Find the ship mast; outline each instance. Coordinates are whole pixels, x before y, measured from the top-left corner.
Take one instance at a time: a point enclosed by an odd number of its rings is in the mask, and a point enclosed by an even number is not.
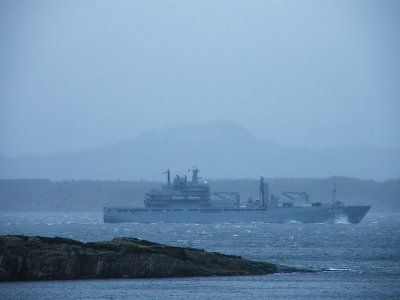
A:
[[[168,170],[162,174],[167,174],[167,181],[168,179],[167,183],[169,188],[171,186],[170,175],[170,169],[166,169]]]
[[[192,170],[192,182],[193,184],[197,184],[198,182],[198,174],[199,170],[195,167],[193,167]]]
[[[336,182],[334,182],[334,187],[332,193],[332,200],[334,204],[336,201],[336,192],[337,194]]]
[[[268,202],[269,194],[267,182],[266,184],[263,176],[261,176],[260,179],[260,184],[259,191],[261,203],[261,206],[264,208],[268,208]]]

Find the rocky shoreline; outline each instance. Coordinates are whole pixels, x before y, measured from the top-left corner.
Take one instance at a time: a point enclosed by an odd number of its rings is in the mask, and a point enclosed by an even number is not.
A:
[[[308,272],[306,270],[277,265],[266,262],[262,262],[247,260],[238,256],[226,255],[214,252],[208,252],[201,249],[174,247],[128,237],[119,237],[109,241],[83,243],[72,239],[57,237],[24,236],[16,235],[0,236],[0,281],[54,280],[75,279],[140,278],[180,277],[199,276],[223,276],[246,275],[262,275],[283,272]]]

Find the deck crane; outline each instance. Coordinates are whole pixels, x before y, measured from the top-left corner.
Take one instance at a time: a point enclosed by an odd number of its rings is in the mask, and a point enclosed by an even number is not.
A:
[[[238,208],[240,207],[240,194],[235,192],[229,192],[217,191],[213,191],[212,195],[213,194],[216,198],[217,197],[222,200],[226,200],[233,199],[234,197],[235,201],[235,207]]]
[[[282,191],[281,194],[286,197],[292,200],[296,199],[295,198],[294,196],[298,196],[303,198],[307,204],[309,201],[309,194],[305,193],[307,192],[288,191]]]

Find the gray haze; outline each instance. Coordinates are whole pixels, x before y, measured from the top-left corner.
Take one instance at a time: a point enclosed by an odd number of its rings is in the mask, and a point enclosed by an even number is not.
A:
[[[375,166],[365,175],[361,166],[369,163],[372,156],[358,156],[358,150],[351,153],[360,161],[353,173],[349,164],[346,171],[328,165],[322,170],[288,171],[270,175],[304,176],[347,175],[381,179],[400,175],[392,171],[396,166],[400,144],[400,84],[400,6],[399,1],[0,1],[0,154],[11,156],[26,154],[51,154],[89,149],[131,139],[150,129],[175,127],[184,124],[208,124],[213,121],[226,120],[242,125],[257,141],[269,140],[273,144],[311,149],[370,149],[386,148],[373,157],[389,156],[385,164]],[[14,164],[3,158],[11,173],[18,171]],[[191,161],[185,152],[185,163]],[[244,145],[245,139],[237,144]]]
[[[258,140],[249,131],[237,124],[229,122],[216,122],[203,126],[182,126],[148,131],[134,138],[115,144],[75,152],[61,153],[53,155],[24,155],[13,158],[0,155],[0,178],[46,178],[54,180],[72,179],[135,180],[143,179],[152,180],[165,180],[165,175],[161,174],[169,167],[174,176],[188,174],[187,170],[194,165],[200,167],[203,178],[257,178],[261,173],[268,177],[329,177],[333,175],[371,179],[385,180],[393,178],[400,178],[400,154],[398,150],[373,147],[351,147],[317,148],[313,149],[298,147],[282,146],[270,140]]]

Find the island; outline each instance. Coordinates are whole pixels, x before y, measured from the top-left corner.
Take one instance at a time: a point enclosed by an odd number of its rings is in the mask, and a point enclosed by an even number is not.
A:
[[[58,280],[87,279],[136,278],[151,278],[205,276],[261,275],[285,272],[308,272],[306,270],[263,262],[244,259],[239,256],[229,255],[186,247],[174,247],[129,237],[118,237],[108,241],[89,242],[85,243],[64,237],[45,237],[37,236],[5,235],[0,237],[0,281]]]

